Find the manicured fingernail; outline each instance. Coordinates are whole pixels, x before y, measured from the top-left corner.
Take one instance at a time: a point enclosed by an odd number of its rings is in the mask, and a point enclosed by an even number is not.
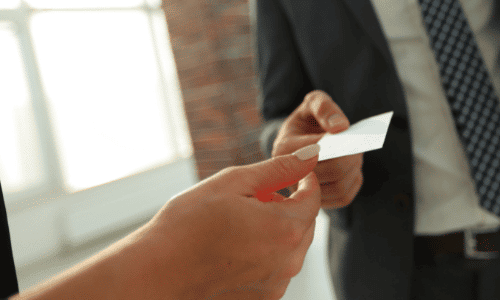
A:
[[[310,159],[314,157],[319,154],[320,148],[321,147],[317,144],[314,144],[307,146],[300,149],[294,152],[293,155],[294,155],[299,159],[303,161]]]
[[[329,118],[328,122],[331,127],[335,127],[343,123],[343,121],[340,115],[336,114],[334,114]]]

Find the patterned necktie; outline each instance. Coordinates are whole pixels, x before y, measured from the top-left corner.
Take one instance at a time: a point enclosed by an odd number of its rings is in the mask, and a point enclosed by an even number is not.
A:
[[[487,210],[500,216],[500,106],[490,78],[469,24],[458,0],[419,0],[425,25],[436,60],[439,65],[441,82],[449,102],[459,136],[466,153],[481,205]]]

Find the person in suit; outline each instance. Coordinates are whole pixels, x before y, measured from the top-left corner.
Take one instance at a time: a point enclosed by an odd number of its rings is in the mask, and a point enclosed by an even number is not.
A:
[[[253,299],[277,300],[283,296],[291,278],[300,271],[307,251],[313,239],[315,222],[320,206],[320,191],[316,177],[312,170],[316,166],[319,149],[319,145],[312,145],[288,155],[246,166],[228,168],[208,178],[168,201],[156,215],[142,227],[90,258],[46,282],[19,294],[3,197],[0,192],[0,273],[2,277],[0,284],[0,298],[19,299]],[[290,197],[286,198],[274,192],[288,185],[299,181],[299,190]]]
[[[321,185],[322,204],[331,219],[329,256],[333,283],[338,299],[500,299],[499,228],[500,224],[498,182],[500,177],[498,137],[500,133],[498,100],[499,74],[496,63],[500,38],[495,16],[498,0],[309,0],[254,0],[256,19],[256,64],[261,90],[261,109],[265,123],[261,137],[261,146],[268,156],[282,155],[319,140],[325,132],[339,132],[361,119],[389,111],[395,112],[382,150],[320,162],[315,170]],[[332,126],[317,114],[302,112],[308,105],[337,116]],[[307,120],[309,124],[300,128],[293,125],[299,120]]]

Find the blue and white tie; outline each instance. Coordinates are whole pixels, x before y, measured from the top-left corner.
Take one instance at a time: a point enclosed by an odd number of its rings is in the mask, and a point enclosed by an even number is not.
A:
[[[440,70],[441,82],[449,102],[458,134],[466,153],[481,205],[487,210],[500,216],[500,104],[472,31],[461,6],[458,0],[419,0],[426,29],[430,39],[430,43]]]

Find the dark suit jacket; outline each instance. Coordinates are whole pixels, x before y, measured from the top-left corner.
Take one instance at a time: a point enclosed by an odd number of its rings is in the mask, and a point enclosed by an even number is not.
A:
[[[18,286],[16,272],[13,257],[11,246],[10,236],[8,226],[7,217],[2,190],[0,184],[0,279],[0,299],[3,299],[9,297],[14,294],[18,293]]]
[[[365,153],[363,166],[364,184],[359,194],[348,208],[341,210],[343,222],[332,220],[333,226],[345,226],[351,234],[347,244],[346,257],[340,262],[344,289],[348,299],[408,299],[413,265],[413,237],[414,194],[411,143],[407,109],[405,99],[385,37],[369,0],[257,0],[257,67],[261,88],[261,109],[265,120],[269,122],[261,140],[265,151],[269,156],[280,118],[285,118],[301,103],[307,92],[317,89],[327,92],[342,109],[352,124],[364,118],[389,111],[395,111],[383,149]]]

